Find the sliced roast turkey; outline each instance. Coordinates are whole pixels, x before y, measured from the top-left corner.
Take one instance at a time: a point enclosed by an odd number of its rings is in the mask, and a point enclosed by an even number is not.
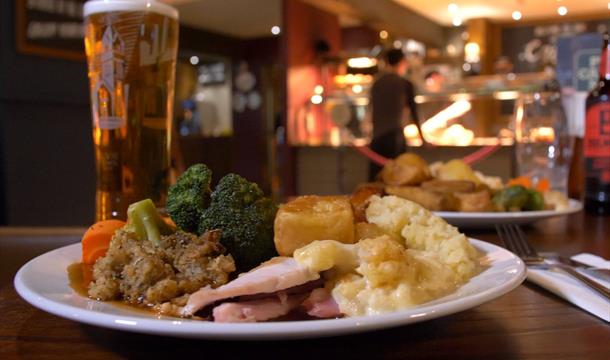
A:
[[[228,283],[215,289],[209,287],[205,287],[190,295],[186,305],[181,309],[180,314],[187,317],[192,316],[198,311],[209,305],[219,301],[243,296],[259,294],[270,294],[307,283],[320,278],[320,274],[312,271],[306,267],[297,263],[292,257],[275,257]]]

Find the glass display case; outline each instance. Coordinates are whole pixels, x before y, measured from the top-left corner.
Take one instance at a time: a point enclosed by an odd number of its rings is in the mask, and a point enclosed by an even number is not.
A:
[[[426,141],[437,146],[465,146],[512,145],[514,141],[514,121],[518,107],[516,103],[521,94],[543,91],[552,80],[552,75],[544,73],[529,73],[467,77],[455,83],[444,84],[438,91],[419,92],[415,99],[418,106],[421,130]],[[314,91],[309,101],[297,110],[295,114],[289,114],[288,129],[288,139],[290,144],[297,146],[323,146],[366,145],[371,141],[372,127],[368,109],[369,91],[373,78],[369,75],[341,75],[334,78],[335,88],[331,91]],[[410,146],[419,146],[423,143],[416,124],[406,122],[404,129],[406,142]]]

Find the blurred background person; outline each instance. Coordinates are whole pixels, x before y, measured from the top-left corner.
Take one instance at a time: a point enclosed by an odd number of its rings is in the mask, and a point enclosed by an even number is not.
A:
[[[403,77],[408,68],[408,63],[401,49],[391,49],[386,52],[384,70],[376,79],[371,89],[370,102],[372,109],[373,136],[370,147],[374,151],[387,158],[394,158],[407,150],[403,130],[406,122],[409,118],[419,127],[416,104],[414,99],[415,93],[413,84]],[[381,169],[379,165],[370,162],[369,169],[369,180],[373,180]]]

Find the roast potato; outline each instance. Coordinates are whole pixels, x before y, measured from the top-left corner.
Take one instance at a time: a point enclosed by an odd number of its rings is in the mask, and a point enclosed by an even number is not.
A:
[[[474,182],[477,186],[481,182],[478,178],[473,171],[470,166],[460,159],[453,159],[440,166],[436,170],[436,178],[440,180],[462,180]]]
[[[361,189],[362,188],[373,188],[377,189],[380,193],[382,193],[386,185],[386,184],[381,181],[376,181],[372,182],[367,182],[358,184],[355,191],[357,191]]]
[[[384,191],[390,195],[394,195],[417,203],[429,210],[438,211],[443,209],[443,195],[441,194],[426,190],[420,187],[412,186],[387,186]]]
[[[416,166],[401,164],[390,159],[382,169],[379,176],[384,183],[388,185],[398,186],[403,185],[418,185],[429,178],[426,172]]]
[[[383,195],[383,188],[379,188],[375,186],[361,186],[351,195],[350,200],[354,213],[354,217],[356,222],[366,221],[365,213],[369,198],[373,195]]]
[[[413,166],[419,168],[425,178],[430,178],[430,171],[427,163],[423,158],[416,154],[412,153],[404,153],[397,157],[395,160],[398,164],[407,166]]]
[[[353,212],[348,196],[320,196],[311,195],[307,196],[301,196],[279,208],[275,219],[274,228],[274,239],[276,250],[280,256],[292,256],[294,251],[316,240],[334,240],[344,243],[355,243],[355,229]]]
[[[464,192],[456,192],[452,194],[453,202],[452,200],[451,210],[466,212],[488,212],[493,210],[493,205],[491,200],[491,196],[488,190],[483,189],[473,192],[466,193]]]
[[[471,192],[475,191],[476,186],[474,182],[462,180],[430,180],[422,183],[421,187],[426,190],[441,193],[467,192]]]

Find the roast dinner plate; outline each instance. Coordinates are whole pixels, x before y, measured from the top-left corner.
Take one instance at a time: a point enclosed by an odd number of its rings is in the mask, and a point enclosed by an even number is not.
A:
[[[576,213],[582,210],[582,204],[579,200],[569,199],[568,209],[560,210],[526,211],[512,212],[465,212],[435,211],[434,213],[453,225],[462,228],[491,228],[497,225],[504,225],[508,224],[523,225],[533,223],[540,220],[554,217],[563,216]]]
[[[56,249],[31,260],[22,267],[15,276],[14,283],[17,292],[30,304],[46,312],[75,321],[101,327],[133,332],[177,337],[234,340],[267,340],[309,338],[342,335],[389,328],[420,322],[456,313],[482,304],[498,297],[514,289],[525,279],[525,268],[523,262],[512,253],[500,247],[478,240],[470,239],[472,245],[481,252],[482,271],[468,282],[449,295],[410,309],[372,316],[317,320],[284,321],[257,323],[219,323],[161,316],[126,306],[92,300],[77,293],[70,287],[67,269],[70,265],[80,261],[82,248],[79,243]]]

